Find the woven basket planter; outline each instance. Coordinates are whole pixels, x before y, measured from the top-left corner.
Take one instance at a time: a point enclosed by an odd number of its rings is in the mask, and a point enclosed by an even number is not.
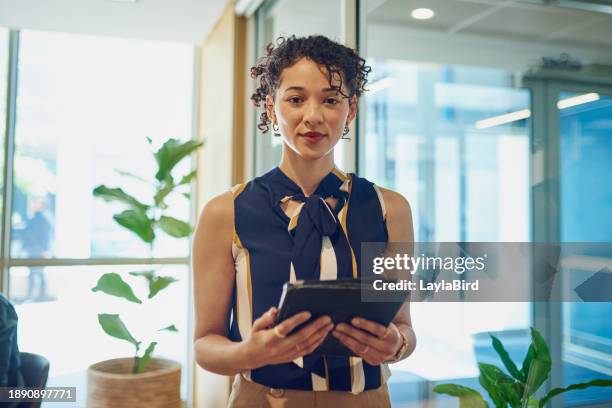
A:
[[[149,362],[144,372],[139,374],[132,374],[133,358],[119,358],[100,362],[92,365],[88,369],[87,408],[178,408],[182,406],[180,394],[181,367],[179,363],[170,360],[154,358]]]

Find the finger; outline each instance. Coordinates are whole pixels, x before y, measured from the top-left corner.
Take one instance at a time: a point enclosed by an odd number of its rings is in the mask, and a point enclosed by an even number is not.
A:
[[[291,360],[311,354],[312,352],[324,342],[328,334],[331,329],[332,325],[330,323],[330,327],[324,331],[320,331],[316,334],[312,336],[306,341],[302,343],[297,345],[297,347],[294,346],[291,350],[293,354]]]
[[[345,346],[358,355],[366,348],[365,344],[361,343],[353,338],[342,333],[334,330],[332,333],[332,335],[342,342]]]
[[[376,322],[361,318],[354,318],[350,321],[353,325],[361,329],[365,330],[381,339],[385,337],[388,333],[388,328]]]
[[[385,357],[383,353],[376,349],[359,342],[351,337],[339,332],[335,331],[331,333],[337,338],[347,347],[351,350],[357,355],[363,358],[367,362],[372,365],[376,365],[380,364],[385,361]]]
[[[278,326],[278,330],[281,334],[286,335],[288,334],[299,325],[310,319],[311,315],[310,312],[302,312],[282,321]]]
[[[276,320],[277,310],[275,307],[271,307],[270,309],[253,322],[252,331],[257,331],[265,329],[274,324]]]
[[[351,337],[361,343],[366,345],[370,347],[374,347],[378,349],[384,350],[388,345],[377,337],[367,332],[344,323],[339,323],[336,327],[335,331],[337,331],[347,336]]]
[[[299,344],[299,348],[305,350],[309,350],[313,344],[322,342],[327,336],[332,329],[334,324],[330,323],[325,325],[322,329],[316,332],[316,333],[309,337],[304,341]]]
[[[292,334],[288,336],[287,340],[277,346],[283,352],[287,352],[292,353],[296,347],[303,348],[302,344],[312,337],[321,334],[326,334],[330,330],[326,330],[327,325],[331,325],[331,317],[323,316],[316,319],[314,322],[310,323]]]
[[[327,325],[331,323],[331,318],[327,316],[322,316],[317,318],[314,322],[310,323],[302,328],[298,331],[290,336],[293,341],[292,346],[301,343],[310,337],[322,330],[324,330]]]
[[[314,352],[325,340],[327,336],[328,335],[323,335],[325,336],[321,336],[317,341],[312,344],[308,346],[302,354],[303,356],[308,355]]]

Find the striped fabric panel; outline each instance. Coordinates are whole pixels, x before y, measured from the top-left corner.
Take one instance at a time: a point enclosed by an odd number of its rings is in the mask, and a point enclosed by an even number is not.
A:
[[[363,367],[363,362],[362,358],[358,357],[349,357],[349,362],[351,369],[351,387],[352,385],[351,393],[357,394],[363,391],[365,387],[365,375]]]
[[[338,214],[338,219],[339,219],[344,233],[351,251],[351,258],[352,264],[353,278],[357,278],[359,275],[354,251],[350,244],[347,228],[347,217],[350,201],[350,195],[352,187],[351,179],[349,177],[343,184],[341,187],[341,190],[343,186],[349,194],[349,197],[347,201],[344,206]]]
[[[252,315],[252,287],[250,265],[250,259],[248,250],[243,246],[234,226],[232,244],[232,253],[234,260],[236,287],[236,303],[238,330],[242,339],[246,339],[250,334],[253,320]],[[243,183],[235,186],[231,189],[234,200],[243,192],[248,183]],[[250,370],[242,373],[245,378],[250,380]]]
[[[338,274],[337,267],[337,263],[336,254],[334,248],[330,239],[328,236],[322,236],[322,244],[320,266],[320,280],[333,280],[337,279]]]
[[[291,263],[290,268],[290,274],[289,283],[295,283],[297,279],[296,278],[295,267],[294,269],[293,263]],[[304,368],[304,364],[303,357],[300,357],[292,361],[295,364],[301,368]]]
[[[386,220],[386,209],[382,193],[379,187],[375,184],[374,183],[373,187],[378,197],[382,210],[383,220]]]
[[[315,391],[327,391],[329,390],[328,386],[328,382],[327,379],[320,376],[314,373],[311,373],[312,385],[312,390]]]

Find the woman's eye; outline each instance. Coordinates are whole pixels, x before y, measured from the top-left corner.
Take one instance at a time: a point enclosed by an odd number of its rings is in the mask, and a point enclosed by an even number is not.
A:
[[[334,98],[327,98],[326,101],[328,103],[334,105],[338,103],[338,100]]]
[[[291,103],[299,103],[301,102],[301,98],[297,96],[295,96],[288,99]]]

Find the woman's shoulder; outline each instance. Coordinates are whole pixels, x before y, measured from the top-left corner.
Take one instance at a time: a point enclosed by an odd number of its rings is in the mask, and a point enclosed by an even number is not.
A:
[[[249,185],[258,179],[255,178],[248,181],[234,185],[229,189],[219,194],[208,200],[204,207],[203,212],[216,218],[220,218],[231,219],[234,212],[234,202],[236,198],[242,195]]]
[[[409,202],[401,193],[388,189],[382,187],[378,187],[385,205],[386,219],[389,230],[389,240],[397,242],[412,242],[414,238],[412,216],[411,208]]]
[[[233,204],[234,196],[232,190],[229,190],[215,196],[206,202],[200,216],[200,222],[206,223],[211,228],[219,227],[233,221]]]
[[[379,189],[386,206],[389,210],[390,207],[396,208],[394,207],[409,209],[410,207],[409,201],[400,193],[393,190],[378,186],[375,187]]]
[[[385,219],[388,214],[406,213],[405,212],[410,210],[410,206],[409,202],[401,193],[381,186],[365,178],[357,176],[353,173],[348,173],[353,183],[358,183],[362,185],[371,187],[377,194],[385,216]]]

